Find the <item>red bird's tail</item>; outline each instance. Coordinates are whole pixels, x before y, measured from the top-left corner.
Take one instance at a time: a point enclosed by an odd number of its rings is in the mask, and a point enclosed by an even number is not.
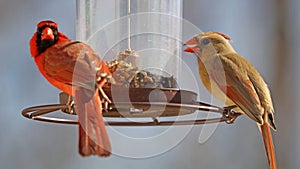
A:
[[[102,106],[99,95],[98,91],[95,92],[93,96],[87,94],[87,89],[80,88],[75,91],[76,113],[77,111],[79,122],[79,153],[83,156],[97,155],[104,157],[111,155],[111,147],[110,143],[103,118],[102,113]],[[91,99],[87,97],[92,97]]]
[[[273,141],[269,124],[265,123],[264,124],[260,126],[262,136],[264,143],[265,149],[269,164],[270,168],[271,169],[276,169],[276,162],[275,151],[273,143]]]

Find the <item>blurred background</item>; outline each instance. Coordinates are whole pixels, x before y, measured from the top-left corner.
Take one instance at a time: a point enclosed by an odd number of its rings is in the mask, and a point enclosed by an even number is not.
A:
[[[36,28],[36,23],[45,19],[52,19],[60,25],[60,30],[71,38],[75,40],[76,12],[76,1],[48,0],[29,0],[25,1],[11,0],[1,0],[0,5],[0,103],[1,110],[0,125],[0,169],[15,169],[19,168],[30,169],[50,169],[54,168],[65,169],[71,169],[87,168],[91,169],[102,168],[120,169],[125,168],[154,168],[159,169],[166,168],[237,169],[268,168],[268,165],[261,138],[255,123],[245,117],[241,117],[232,125],[220,124],[212,136],[204,143],[200,144],[198,140],[201,126],[194,126],[189,134],[176,147],[165,153],[150,158],[140,159],[125,158],[115,155],[104,159],[95,157],[81,158],[77,152],[77,128],[69,125],[57,125],[33,121],[21,117],[21,109],[32,106],[58,102],[58,90],[50,85],[39,73],[29,52],[29,40]],[[298,123],[300,106],[299,102],[300,96],[300,69],[298,65],[300,61],[298,54],[300,53],[298,32],[300,31],[300,1],[294,0],[248,0],[244,1],[234,0],[223,1],[213,0],[191,0],[183,2],[183,17],[197,26],[203,31],[218,31],[228,35],[233,39],[232,43],[236,50],[253,64],[261,73],[267,82],[271,90],[275,108],[275,115],[278,131],[273,133],[277,156],[278,168],[285,169],[297,169],[300,165],[299,159],[300,155],[300,127]],[[188,63],[197,75],[196,58]],[[136,128],[122,128],[131,132],[135,132]],[[143,131],[157,130],[155,128],[148,128]],[[129,152],[135,145],[128,145]]]

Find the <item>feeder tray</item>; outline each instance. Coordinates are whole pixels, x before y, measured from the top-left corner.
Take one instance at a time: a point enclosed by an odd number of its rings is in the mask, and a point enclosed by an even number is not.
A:
[[[197,94],[189,91],[169,88],[161,89],[163,88],[127,88],[118,87],[114,88],[104,88],[104,91],[112,101],[112,103],[108,105],[108,110],[103,112],[103,116],[121,119],[130,118],[152,118],[151,122],[118,121],[106,121],[107,124],[113,126],[153,126],[158,125],[162,126],[177,125],[191,125],[212,123],[225,122],[229,124],[233,123],[241,114],[233,109],[237,106],[231,106],[222,108],[204,103],[195,101],[197,97]],[[27,118],[34,120],[56,123],[73,124],[78,124],[78,120],[45,116],[45,115],[59,110],[72,116],[76,115],[76,111],[70,111],[70,105],[68,105],[68,95],[65,93],[60,93],[60,104],[45,105],[26,108],[22,111],[22,115]],[[221,116],[217,118],[207,119],[180,120],[173,120],[165,121],[163,117],[175,117],[194,113],[197,109],[211,113],[217,113]],[[124,90],[129,92],[129,96],[124,94]],[[149,99],[150,94],[155,100]]]

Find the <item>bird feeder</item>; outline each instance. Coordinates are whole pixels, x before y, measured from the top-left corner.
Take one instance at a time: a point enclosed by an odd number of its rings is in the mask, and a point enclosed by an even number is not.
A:
[[[152,121],[142,123],[135,121],[107,121],[107,125],[118,126],[139,126],[172,125],[186,125],[223,122],[232,123],[240,114],[232,109],[235,107],[228,107],[222,108],[197,101],[197,93],[187,90],[181,88],[180,79],[180,72],[182,68],[181,58],[182,50],[182,16],[183,0],[124,0],[120,1],[94,0],[77,0],[77,39],[87,43],[97,52],[106,63],[112,72],[113,80],[104,87],[104,91],[112,102],[108,105],[108,109],[102,113],[104,117],[119,118],[148,118]],[[60,104],[37,106],[24,109],[22,113],[25,117],[36,120],[58,123],[74,124],[78,124],[77,120],[73,118],[62,118],[47,116],[44,115],[54,111],[61,111],[71,116],[76,115],[76,111],[70,111],[70,107],[67,94],[60,93]],[[209,119],[197,119],[177,121],[173,120],[164,120],[165,117],[175,117],[193,113],[197,110],[219,113],[220,117]]]

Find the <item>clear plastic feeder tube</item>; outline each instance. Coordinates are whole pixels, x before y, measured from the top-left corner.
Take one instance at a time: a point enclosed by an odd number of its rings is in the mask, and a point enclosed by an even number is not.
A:
[[[77,39],[87,42],[94,48],[105,61],[109,61],[118,58],[122,52],[131,55],[130,51],[134,52],[133,56],[128,57],[126,61],[139,70],[150,72],[155,75],[159,75],[163,77],[171,77],[175,79],[179,78],[180,59],[182,51],[181,47],[182,15],[182,0],[77,0]],[[176,83],[172,85],[168,87],[176,87]],[[156,86],[159,87],[166,87],[164,86]]]

